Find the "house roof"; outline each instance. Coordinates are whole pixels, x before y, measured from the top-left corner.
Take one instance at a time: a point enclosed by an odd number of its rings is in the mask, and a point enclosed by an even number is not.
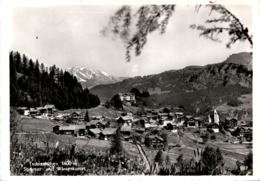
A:
[[[72,130],[85,129],[85,125],[69,125],[67,126],[61,126],[60,125],[59,130]]]
[[[191,115],[186,115],[186,118],[190,119],[194,117]]]
[[[132,127],[130,126],[122,126],[120,130],[120,131],[125,132],[131,132],[132,131]]]
[[[77,111],[73,112],[72,111],[71,115],[80,115],[80,112],[75,112]]]
[[[119,96],[135,96],[135,94],[131,93],[118,93]]]
[[[117,128],[105,128],[102,132],[103,135],[114,135],[116,132]]]
[[[26,107],[17,107],[17,110],[25,110],[29,108]]]
[[[95,125],[99,123],[103,125],[105,125],[107,122],[99,120],[92,120],[86,124],[88,126]]]
[[[48,105],[48,104],[43,107],[45,108],[55,108],[55,106],[53,105]]]
[[[139,131],[143,131],[144,133],[145,129],[145,128],[136,127],[132,130]]]
[[[152,139],[157,139],[163,142],[164,140],[161,136],[155,135],[150,135],[149,138]]]
[[[120,116],[117,120],[121,118],[122,119],[126,121],[127,120],[133,120],[133,117],[129,115],[125,115],[127,116]]]
[[[94,128],[96,129],[90,129],[88,130],[94,134],[100,134],[101,132],[102,131],[98,128]]]

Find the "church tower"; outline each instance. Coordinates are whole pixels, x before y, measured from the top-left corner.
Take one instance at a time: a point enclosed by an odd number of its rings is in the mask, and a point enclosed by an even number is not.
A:
[[[219,116],[215,108],[214,110],[214,123],[219,124]]]

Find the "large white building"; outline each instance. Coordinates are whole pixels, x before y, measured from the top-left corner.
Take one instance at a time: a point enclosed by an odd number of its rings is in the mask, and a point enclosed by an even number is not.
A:
[[[135,95],[136,94],[130,93],[120,93],[118,94],[120,98],[120,99],[122,102],[126,102],[135,103],[136,102]]]

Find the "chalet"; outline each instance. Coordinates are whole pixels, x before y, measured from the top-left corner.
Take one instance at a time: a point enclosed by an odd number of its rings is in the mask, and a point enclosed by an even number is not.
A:
[[[132,127],[130,126],[123,126],[122,128],[121,126],[120,132],[124,135],[129,135],[127,136],[131,135],[132,129]]]
[[[215,133],[218,133],[219,131],[219,125],[215,123],[212,123],[207,126],[207,130],[211,131]]]
[[[145,128],[145,121],[142,121],[138,119],[137,119],[133,121],[132,126],[134,128]]]
[[[131,116],[125,115],[127,116],[121,116],[118,118],[117,119],[118,126],[132,126],[133,121],[133,117]]]
[[[102,116],[92,116],[91,119],[92,120],[104,121],[106,119]]]
[[[69,118],[69,114],[68,113],[64,114],[59,113],[59,114],[55,116],[55,119],[58,120],[63,120]]]
[[[17,109],[16,109],[19,114],[23,115],[28,116],[30,113],[29,109],[26,107],[17,107]]]
[[[91,129],[98,128],[102,129],[100,128],[104,129],[106,126],[107,122],[105,121],[95,120],[93,120],[87,123],[86,124],[86,129]]]
[[[150,141],[152,147],[157,148],[163,148],[164,144],[164,140],[161,136],[155,135],[151,135],[148,137]]]
[[[85,125],[75,125],[61,126],[57,125],[53,127],[53,132],[57,134],[61,134],[72,135],[76,136],[81,135],[85,135]]]
[[[37,109],[33,108],[29,108],[31,109],[29,111],[31,116],[34,117],[37,115],[41,114],[40,113]]]
[[[105,128],[100,134],[100,138],[104,140],[109,140],[116,134],[117,128]]]
[[[133,139],[132,135],[127,136],[129,135],[123,135],[123,137],[125,141],[129,141],[132,142],[133,140]]]
[[[138,133],[143,134],[145,132],[145,128],[133,128],[132,130]]]
[[[252,141],[252,129],[247,127],[241,127],[239,130],[238,138],[242,141],[245,142],[245,141],[250,142]]]
[[[238,124],[238,123],[237,119],[231,118],[225,118],[227,119],[223,122],[221,122],[221,123],[225,129],[231,129],[231,130],[236,128]]]
[[[43,107],[48,113],[52,113],[56,111],[56,109],[54,105],[46,105]]]
[[[118,94],[120,99],[123,103],[130,103],[131,104],[136,103],[135,94],[131,93],[120,93]]]
[[[191,115],[186,115],[185,117],[188,119],[192,119],[194,117]]]
[[[175,112],[176,119],[177,118],[183,117],[184,113],[182,112]]]
[[[164,120],[168,118],[168,113],[163,113],[165,112],[161,113],[158,113],[158,115],[159,119],[160,119]]]
[[[81,116],[80,112],[72,112],[70,115],[71,117],[77,119],[81,117]]]
[[[180,120],[176,122],[176,126],[179,127],[183,127],[185,122],[185,120],[181,119]]]
[[[178,127],[175,125],[173,125],[173,130],[172,128],[171,132],[176,133],[178,133]]]
[[[185,123],[184,121],[184,123],[187,128],[196,128],[200,125],[198,125],[198,121],[197,121],[193,118],[188,119]]]
[[[147,129],[149,129],[151,126],[152,125],[148,122],[146,122],[144,127]]]
[[[169,119],[163,121],[163,125],[165,128],[168,124],[172,124],[174,122],[171,120],[167,120]]]
[[[194,119],[197,123],[198,121],[198,126],[201,127],[205,127],[205,119],[202,117],[194,117]]]
[[[95,138],[99,138],[100,136],[101,130],[99,128],[95,128],[93,129],[89,129],[88,131],[89,135],[95,137]]]

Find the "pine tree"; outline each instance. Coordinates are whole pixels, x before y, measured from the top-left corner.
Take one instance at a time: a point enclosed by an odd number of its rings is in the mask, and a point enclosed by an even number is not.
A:
[[[84,121],[89,122],[90,121],[89,116],[88,110],[86,110],[85,117],[84,116]]]

